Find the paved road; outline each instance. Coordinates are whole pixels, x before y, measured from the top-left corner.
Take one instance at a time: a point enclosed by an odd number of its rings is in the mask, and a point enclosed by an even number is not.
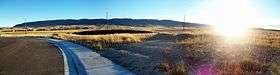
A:
[[[70,75],[108,75],[134,75],[134,74],[124,68],[101,56],[97,53],[93,52],[89,49],[80,45],[65,41],[53,39],[49,39],[48,41],[53,44],[60,48],[64,53],[68,66],[69,67],[65,67]]]
[[[0,37],[0,75],[64,75],[64,68],[63,57],[55,46],[49,45],[47,41],[45,40],[40,40],[32,38],[18,38],[12,37],[14,38],[8,38]]]

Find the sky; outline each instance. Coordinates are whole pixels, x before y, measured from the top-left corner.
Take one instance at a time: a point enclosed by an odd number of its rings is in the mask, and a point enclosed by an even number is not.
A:
[[[122,18],[145,19],[154,19],[183,21],[183,16],[186,15],[186,21],[195,22],[204,22],[214,17],[207,18],[203,20],[200,18],[206,15],[201,14],[201,12],[205,12],[207,13],[213,11],[211,5],[216,3],[212,3],[214,2],[219,3],[219,0],[0,0],[0,27],[10,27],[24,22],[39,21],[45,20],[68,19],[96,19],[105,18],[107,11],[109,14],[109,18]],[[256,9],[258,14],[261,14],[261,18],[268,20],[265,22],[274,23],[280,23],[280,14],[277,13],[280,12],[280,0],[248,0],[255,11]],[[217,7],[223,7],[222,5]],[[235,5],[238,6],[238,4]]]

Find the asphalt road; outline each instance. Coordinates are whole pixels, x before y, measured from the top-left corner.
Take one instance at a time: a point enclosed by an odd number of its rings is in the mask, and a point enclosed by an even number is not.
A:
[[[68,67],[67,66],[68,72],[65,72],[71,75],[134,75],[133,73],[122,67],[114,63],[108,59],[101,56],[97,53],[94,52],[90,49],[80,45],[73,43],[61,40],[52,39],[48,39],[49,43],[53,44],[62,50],[63,53],[64,51],[64,55],[67,61]]]
[[[64,75],[64,66],[63,57],[59,51],[55,46],[48,44],[47,40],[42,40],[31,38],[0,38],[0,75]]]

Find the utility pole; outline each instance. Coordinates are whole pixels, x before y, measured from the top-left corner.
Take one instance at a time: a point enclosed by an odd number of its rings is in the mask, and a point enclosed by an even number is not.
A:
[[[183,18],[183,22],[182,27],[184,28],[182,28],[184,32],[185,26],[185,14]]]
[[[106,12],[106,24],[109,25],[108,14],[108,12]]]
[[[106,12],[106,20],[108,20],[108,12]]]
[[[24,20],[25,31],[27,31],[27,22],[26,24],[27,20],[25,17]]]

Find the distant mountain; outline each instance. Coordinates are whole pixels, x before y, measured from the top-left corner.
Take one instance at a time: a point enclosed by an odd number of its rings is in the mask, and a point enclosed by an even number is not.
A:
[[[56,26],[60,26],[77,25],[115,25],[132,26],[139,26],[152,25],[169,26],[182,26],[184,23],[182,22],[170,20],[165,20],[147,19],[128,19],[125,18],[121,19],[89,19],[84,19],[76,20],[72,19],[58,20],[52,20],[42,21],[28,22],[20,24],[15,25],[14,27],[41,27]],[[186,26],[203,26],[205,25],[190,23],[185,23],[185,27]]]

